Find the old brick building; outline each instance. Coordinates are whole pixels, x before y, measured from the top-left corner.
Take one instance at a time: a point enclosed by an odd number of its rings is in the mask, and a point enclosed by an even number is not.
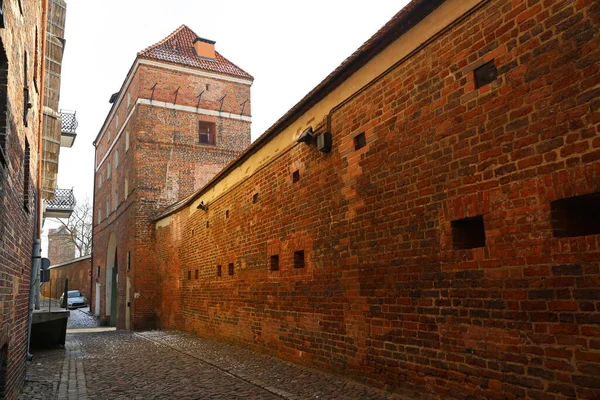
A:
[[[42,218],[67,215],[73,196],[66,198],[55,195],[59,151],[63,131],[58,107],[66,5],[63,0],[43,1],[4,1],[0,8],[0,200],[0,291],[0,399],[15,399],[25,377],[25,365],[28,353],[29,327],[32,320],[34,286],[40,263]]]
[[[120,90],[111,97],[112,107],[94,143],[96,148],[93,245],[93,263],[96,282],[93,289],[92,310],[100,303],[100,315],[121,328],[143,328],[156,326],[156,307],[159,297],[158,287],[159,277],[153,263],[154,218],[168,206],[188,196],[205,185],[211,178],[250,144],[250,88],[253,78],[215,50],[215,42],[200,38],[186,26],[182,26],[165,39],[139,53]]]
[[[600,399],[600,1],[445,0],[414,0],[228,166],[186,200],[178,202],[157,217],[153,235],[143,226],[141,236],[147,243],[136,262],[145,272],[144,284],[153,284],[159,327],[182,329],[391,387],[413,387],[442,398],[526,398],[539,399]],[[169,181],[159,166],[150,167],[166,185],[143,197],[150,207],[169,196],[162,194]]]
[[[74,259],[76,254],[76,247],[70,233],[63,227],[52,229],[50,229],[48,233],[48,257],[52,263],[52,265],[60,264]]]
[[[0,12],[0,200],[0,280],[0,398],[15,398],[22,384],[25,374],[28,334],[30,287],[32,271],[34,239],[39,237],[39,213],[41,178],[40,172],[42,135],[42,98],[44,91],[44,64],[45,18],[46,4],[39,1],[24,2],[9,1],[3,2]]]

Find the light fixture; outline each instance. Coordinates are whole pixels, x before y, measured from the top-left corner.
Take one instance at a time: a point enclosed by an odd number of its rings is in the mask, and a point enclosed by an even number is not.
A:
[[[208,207],[202,200],[197,207],[197,209],[202,209],[204,211],[208,211]]]
[[[313,134],[313,130],[312,126],[310,126],[301,133],[297,140],[298,143],[302,143],[311,144],[314,138]]]

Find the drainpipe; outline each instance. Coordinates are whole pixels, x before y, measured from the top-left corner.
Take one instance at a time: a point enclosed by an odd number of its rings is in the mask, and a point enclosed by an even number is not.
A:
[[[39,297],[39,292],[36,293],[36,287],[39,291],[39,273],[41,262],[41,223],[42,175],[43,141],[43,121],[44,99],[45,95],[44,90],[45,86],[46,52],[48,5],[48,0],[42,0],[41,33],[41,50],[40,81],[39,95],[40,109],[38,115],[38,158],[37,181],[37,193],[35,203],[35,207],[32,256],[32,267],[30,279],[30,292],[28,316],[27,346],[26,355],[26,360],[31,361],[33,357],[29,350],[30,346],[34,296]],[[39,301],[37,307],[39,310]]]
[[[35,237],[33,247],[33,263],[30,280],[31,280],[30,289],[29,313],[28,320],[27,349],[27,355],[26,357],[27,361],[31,361],[33,357],[29,352],[30,341],[31,337],[32,318],[34,307],[34,297],[38,296],[37,289],[37,284],[39,284],[39,279],[38,279],[41,260],[41,240]],[[36,211],[38,210],[37,203],[36,205]]]

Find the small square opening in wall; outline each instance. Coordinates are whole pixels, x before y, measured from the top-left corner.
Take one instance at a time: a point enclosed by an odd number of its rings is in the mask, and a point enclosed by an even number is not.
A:
[[[197,268],[195,271],[195,278],[196,280],[199,279],[199,271]]]
[[[230,218],[229,217],[229,210],[226,210],[225,215],[226,219]]]
[[[302,250],[298,251],[295,251],[294,254],[294,268],[304,268],[305,266],[305,262],[304,251]]]
[[[483,215],[478,215],[480,216],[471,217],[453,221],[451,223],[454,249],[468,249],[485,247],[485,240],[486,242]]]
[[[551,219],[554,237],[575,237],[600,234],[600,192],[590,194],[571,197],[555,201],[551,203]]]
[[[494,60],[492,60],[486,63],[479,67],[474,70],[474,76],[476,88],[479,88],[488,84],[489,84],[497,79],[497,69],[495,65]]]
[[[220,277],[222,276],[222,265],[218,265],[217,268],[217,276]]]
[[[358,150],[366,146],[366,137],[364,132],[363,132],[358,135],[354,137],[354,144],[355,150]]]
[[[190,269],[188,272],[188,280],[191,280],[191,275],[192,273]]]
[[[278,271],[279,269],[279,255],[271,255],[270,258],[270,270],[273,271]]]
[[[253,203],[254,204],[258,203],[258,193],[256,193],[254,194],[252,199]]]
[[[300,178],[300,174],[299,170],[295,170],[292,175],[292,179],[293,183],[294,183],[298,182]]]
[[[231,276],[235,275],[234,274],[234,265],[233,263],[229,263],[228,268],[228,274]]]

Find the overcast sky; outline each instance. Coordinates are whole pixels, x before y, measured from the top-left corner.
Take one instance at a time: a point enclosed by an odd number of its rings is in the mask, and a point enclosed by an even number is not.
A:
[[[58,183],[61,188],[74,188],[78,201],[83,201],[86,196],[91,200],[93,195],[93,142],[110,108],[109,99],[111,94],[119,90],[138,52],[161,40],[184,23],[200,36],[216,41],[216,50],[256,78],[251,88],[252,116],[252,141],[259,136],[399,11],[410,0],[373,0],[369,1],[347,0],[305,0],[301,1],[241,0],[206,1],[202,0],[67,0],[65,53],[63,61],[60,106],[64,109],[76,110],[79,123],[77,139],[72,149],[62,148],[60,153]],[[45,231],[53,225],[47,221]]]

